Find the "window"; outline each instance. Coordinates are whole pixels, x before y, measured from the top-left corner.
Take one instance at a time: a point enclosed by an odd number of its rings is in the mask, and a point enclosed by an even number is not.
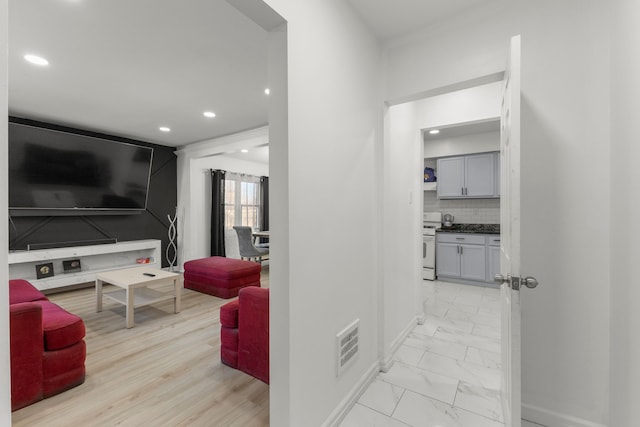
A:
[[[225,228],[229,229],[236,225],[242,225],[251,227],[255,229],[259,228],[259,201],[260,181],[258,177],[233,173],[227,173],[225,181]]]

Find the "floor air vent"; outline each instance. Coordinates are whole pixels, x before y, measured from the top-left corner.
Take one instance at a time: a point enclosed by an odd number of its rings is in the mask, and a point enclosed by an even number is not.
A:
[[[358,353],[359,345],[359,319],[356,320],[336,335],[337,347],[337,376],[340,376],[345,369],[354,362]]]

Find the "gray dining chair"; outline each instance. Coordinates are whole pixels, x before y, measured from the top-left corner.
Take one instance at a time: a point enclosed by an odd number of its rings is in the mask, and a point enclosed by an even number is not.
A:
[[[236,232],[238,236],[239,250],[241,259],[246,259],[250,260],[255,259],[256,261],[261,263],[269,254],[269,249],[256,247],[253,242],[253,239],[251,227],[245,226],[234,226],[233,228]]]

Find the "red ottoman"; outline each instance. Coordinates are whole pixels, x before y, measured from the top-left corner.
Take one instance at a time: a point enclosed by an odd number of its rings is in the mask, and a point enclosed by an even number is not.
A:
[[[184,287],[204,293],[226,299],[237,296],[240,289],[249,286],[255,286],[260,287],[260,278],[261,266],[259,263],[229,258],[215,256],[206,258],[188,261],[184,265]]]

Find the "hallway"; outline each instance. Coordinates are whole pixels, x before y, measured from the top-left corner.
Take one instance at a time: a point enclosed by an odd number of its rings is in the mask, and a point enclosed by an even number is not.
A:
[[[406,339],[394,357],[395,362],[388,373],[381,372],[363,394],[342,423],[341,427],[387,426],[392,427],[504,427],[500,397],[500,310],[498,289],[462,285],[439,281],[431,282],[424,281],[422,286],[426,319],[424,324],[416,326]]]

